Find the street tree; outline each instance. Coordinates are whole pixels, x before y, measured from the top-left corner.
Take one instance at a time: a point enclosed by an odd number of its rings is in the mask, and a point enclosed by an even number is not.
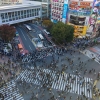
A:
[[[48,31],[50,32],[50,28],[51,29],[53,25],[53,21],[52,23],[49,19],[47,19],[43,20],[43,23],[42,23],[45,27],[47,30]]]
[[[16,29],[12,26],[5,24],[3,25],[1,25],[0,28],[0,36],[4,41],[8,42],[12,40],[15,35]]]
[[[74,31],[74,27],[70,25],[65,24],[61,22],[57,22],[59,23],[53,25],[53,28],[52,26],[50,33],[51,31],[52,36],[56,43],[59,43],[62,44],[60,43],[71,42],[73,39],[74,34],[73,36]]]

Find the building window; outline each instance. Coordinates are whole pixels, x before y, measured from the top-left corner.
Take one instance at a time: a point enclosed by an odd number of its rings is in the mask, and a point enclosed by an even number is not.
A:
[[[34,13],[34,11],[36,10],[32,9],[32,13]]]
[[[2,19],[4,19],[4,13],[2,13],[1,16]]]
[[[32,13],[32,16],[34,16],[34,13]]]
[[[27,14],[29,14],[29,10],[27,10]]]
[[[23,11],[21,11],[21,16],[23,16]]]
[[[20,11],[18,11],[18,16],[20,16]]]
[[[24,15],[24,18],[26,18],[26,15]]]
[[[26,15],[26,10],[24,10],[24,15]]]
[[[4,21],[6,20],[2,20],[2,23],[6,22]]]
[[[15,16],[17,16],[17,11],[15,11]]]

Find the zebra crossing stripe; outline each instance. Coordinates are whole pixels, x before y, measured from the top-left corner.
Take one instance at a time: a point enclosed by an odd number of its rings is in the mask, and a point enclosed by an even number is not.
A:
[[[60,85],[61,80],[60,82],[61,78],[61,74],[60,73],[59,78],[57,82],[57,87],[58,85],[57,89],[60,90],[60,87],[61,83]]]
[[[75,80],[73,83],[72,91],[74,92],[75,84]],[[76,76],[72,75],[72,79]]]
[[[57,81],[59,81],[55,79],[54,85],[54,89],[56,89],[58,85]],[[57,78],[59,79],[58,75]]]
[[[79,82],[79,78],[77,77],[78,82],[77,83],[77,87],[78,91],[77,89],[78,93],[79,95],[79,87],[80,89],[79,85],[80,83]]]
[[[19,100],[24,100],[23,97],[22,98],[18,92],[18,88],[15,87],[16,85],[14,81],[12,81],[6,84],[7,86],[0,89],[0,93],[4,94],[4,96],[6,92],[5,100],[13,100],[13,96],[15,96],[16,96],[16,99]],[[14,91],[11,90],[14,88]],[[9,89],[10,91],[10,92],[8,91]],[[11,94],[13,95],[12,97]],[[7,87],[7,91],[6,89]],[[16,89],[15,90],[15,88],[16,88]],[[13,92],[11,92],[11,91],[12,91]]]
[[[52,72],[52,76],[53,80],[51,88],[54,88],[54,84],[56,77],[55,73]]]
[[[76,93],[76,91],[78,95],[82,95],[82,91],[84,93],[86,97],[88,97],[92,98],[92,92],[91,88],[89,93],[87,90],[89,87],[88,88],[88,83],[86,83],[91,81],[91,78],[87,78],[85,77],[80,81],[79,77],[75,75],[70,74],[71,78],[70,80],[68,80],[69,74],[63,73],[65,74],[59,74],[61,73],[57,74],[59,73],[56,74],[55,71],[52,71],[48,69],[42,69],[40,68],[36,74],[36,77],[37,79],[32,79],[32,71],[25,70],[24,72],[20,74],[20,77],[18,76],[17,80],[18,78],[22,78],[21,79],[26,81],[27,82],[32,83],[32,82],[37,85],[40,85],[40,83],[38,79],[39,79],[43,81],[43,83],[47,83],[48,82],[47,79],[46,74],[50,74],[51,78],[52,76],[53,81],[51,81],[52,85],[51,88],[58,90],[62,90],[62,91],[66,90],[71,93]],[[41,71],[45,73],[43,74],[45,75],[41,76],[39,74]],[[66,86],[67,85],[71,87],[71,89],[67,89]],[[82,84],[83,80],[85,83],[86,84]],[[58,74],[59,77],[58,78],[57,80],[57,75]],[[72,83],[71,80],[72,79],[74,79]]]
[[[64,72],[63,83],[63,89],[62,89],[64,92],[66,83],[65,77],[65,74]]]
[[[62,91],[64,91],[66,82],[65,81],[65,74],[63,74],[63,83],[62,81],[63,85]]]
[[[64,84],[65,83],[64,80],[63,74],[61,74],[61,81],[62,79],[61,84],[61,90],[63,90]]]
[[[82,53],[87,56],[91,59],[94,57],[96,58],[94,60],[100,64],[100,62],[98,61],[100,61],[96,54],[88,50],[83,50],[85,51],[79,51]],[[85,52],[86,52],[86,53],[85,54]]]
[[[67,80],[66,81],[67,77],[67,74],[65,72],[65,82],[66,80],[65,85],[65,89],[66,91]]]

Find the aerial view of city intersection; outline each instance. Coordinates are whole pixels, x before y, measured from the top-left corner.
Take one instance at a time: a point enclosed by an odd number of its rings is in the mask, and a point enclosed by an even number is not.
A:
[[[0,100],[100,100],[100,24],[100,16],[99,18],[100,12],[100,1],[98,0],[56,0],[41,0],[43,1],[37,0],[29,1],[25,0],[13,1],[8,1],[2,0],[0,3]]]

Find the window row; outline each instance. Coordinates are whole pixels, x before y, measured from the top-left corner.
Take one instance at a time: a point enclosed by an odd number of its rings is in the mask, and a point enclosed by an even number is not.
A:
[[[19,11],[4,13],[2,13],[1,16],[2,19],[6,19],[18,17],[22,17],[27,16],[27,17],[38,16],[39,14],[40,9],[31,9],[27,10]]]
[[[2,19],[2,22],[7,22],[17,20],[27,18],[37,16],[39,15],[36,15],[36,13],[33,14],[30,14],[22,16],[14,16],[16,17]]]

